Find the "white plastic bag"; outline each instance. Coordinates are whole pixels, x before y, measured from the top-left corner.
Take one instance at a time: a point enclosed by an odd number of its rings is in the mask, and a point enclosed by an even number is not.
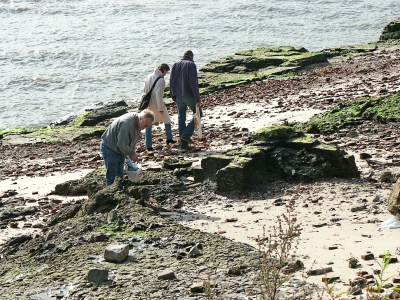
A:
[[[199,137],[197,138],[202,139],[202,133],[201,116],[200,107],[196,106],[196,113],[194,115],[194,133]]]
[[[391,229],[400,228],[400,216],[394,216],[382,223],[382,225],[377,229],[380,230],[384,228],[388,228]]]
[[[126,173],[127,174],[129,179],[133,182],[137,182],[143,178],[143,174],[141,165],[132,162],[129,157],[125,157],[127,162]]]

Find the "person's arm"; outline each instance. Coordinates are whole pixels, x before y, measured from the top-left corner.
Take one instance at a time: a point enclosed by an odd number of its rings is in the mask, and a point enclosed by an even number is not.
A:
[[[200,98],[198,82],[197,69],[195,64],[193,63],[191,64],[190,64],[188,72],[189,78],[189,85],[191,89],[193,95],[195,99],[197,107],[198,105],[199,107],[201,102]]]
[[[174,92],[175,76],[175,64],[173,64],[172,68],[171,66],[170,75],[170,93],[171,97],[176,104],[176,96]]]
[[[155,90],[155,94],[156,100],[157,110],[162,113],[163,113],[164,109],[164,103],[163,98],[164,96],[165,82],[164,78],[159,78],[158,81],[154,90]]]

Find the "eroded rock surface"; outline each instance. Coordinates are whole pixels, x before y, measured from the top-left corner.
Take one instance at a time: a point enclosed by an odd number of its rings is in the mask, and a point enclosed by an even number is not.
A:
[[[305,135],[300,132],[296,132],[291,126],[274,126],[266,128],[262,128],[253,135],[253,142],[239,149],[229,151],[225,155],[211,156],[202,160],[200,168],[195,168],[195,178],[200,181],[206,178],[216,179],[218,191],[246,190],[261,182],[281,179],[301,181],[309,181],[324,178],[341,177],[345,178],[352,177],[359,177],[359,172],[355,163],[355,158],[336,146],[322,143]]]

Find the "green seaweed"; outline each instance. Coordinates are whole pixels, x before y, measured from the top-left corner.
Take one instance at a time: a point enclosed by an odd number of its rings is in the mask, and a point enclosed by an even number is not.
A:
[[[400,94],[385,98],[366,98],[353,101],[347,103],[339,104],[329,111],[312,117],[309,122],[298,124],[294,124],[295,128],[302,130],[308,133],[323,133],[321,132],[331,133],[348,126],[352,126],[361,124],[366,120],[372,120],[384,123],[392,121],[396,121],[400,119]]]
[[[289,126],[281,125],[282,126],[276,125],[272,125],[274,126],[264,127],[255,132],[253,136],[254,139],[258,141],[267,141],[284,140],[291,137],[295,136],[297,133],[295,129],[293,127]]]

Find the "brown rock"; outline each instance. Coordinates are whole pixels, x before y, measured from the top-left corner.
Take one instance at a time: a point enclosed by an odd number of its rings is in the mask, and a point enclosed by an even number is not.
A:
[[[400,178],[399,178],[394,185],[392,190],[389,196],[388,201],[388,211],[393,215],[399,214],[400,212]]]
[[[18,223],[14,222],[10,222],[9,225],[10,228],[18,228]]]
[[[218,231],[217,229],[215,233],[219,234],[223,234],[226,233],[226,230],[222,229],[218,229]]]

